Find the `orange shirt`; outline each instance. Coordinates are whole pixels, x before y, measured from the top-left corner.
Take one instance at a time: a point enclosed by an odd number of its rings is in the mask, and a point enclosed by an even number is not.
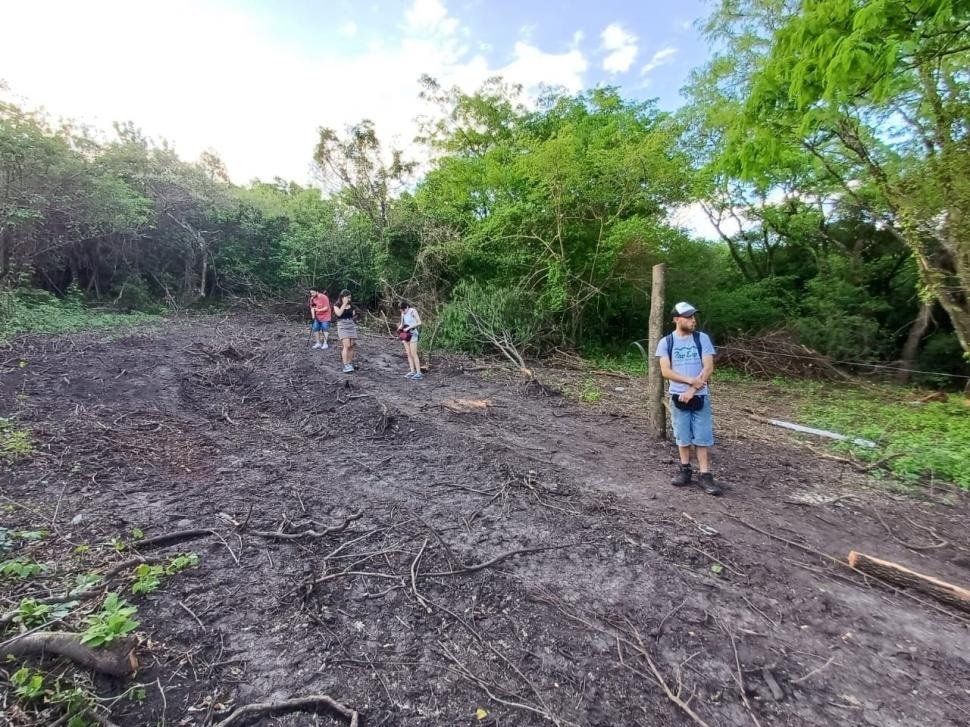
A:
[[[315,316],[318,321],[325,322],[331,321],[332,317],[332,311],[329,299],[327,295],[323,293],[319,293],[312,297],[310,301],[311,308],[315,308]]]

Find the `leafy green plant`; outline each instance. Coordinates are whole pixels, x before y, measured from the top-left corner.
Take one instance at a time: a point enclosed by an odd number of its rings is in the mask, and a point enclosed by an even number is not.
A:
[[[122,552],[126,550],[127,546],[122,540],[117,537],[112,537],[108,544],[117,552]]]
[[[70,595],[75,595],[86,591],[103,580],[102,576],[94,573],[87,573],[85,574],[77,574],[75,581],[75,587],[70,591]]]
[[[14,691],[17,697],[26,700],[34,700],[43,696],[44,692],[44,677],[41,672],[32,670],[27,667],[23,667],[11,675],[11,682],[14,687]]]
[[[15,463],[30,456],[33,450],[29,429],[16,427],[11,419],[0,417],[0,461],[9,464]]]
[[[9,529],[0,527],[0,552],[4,551],[8,551],[12,549],[14,545],[14,535]]]
[[[583,379],[578,389],[578,397],[580,401],[591,404],[596,403],[601,400],[603,393],[601,389],[597,386],[595,379],[588,377]]]
[[[139,540],[144,538],[144,532],[139,528],[133,528],[131,531],[131,536],[133,540]]]
[[[197,566],[199,562],[199,556],[194,553],[182,553],[172,558],[166,568],[166,573],[170,575],[174,575],[188,568]]]
[[[21,600],[14,618],[14,622],[29,627],[40,625],[66,617],[77,604],[76,601],[54,604],[43,604],[31,598]]]
[[[161,584],[160,576],[164,573],[164,567],[160,565],[150,565],[142,562],[135,569],[135,581],[132,585],[131,590],[133,594],[138,595],[150,593],[156,590]]]
[[[199,561],[198,555],[194,553],[180,554],[171,558],[167,565],[152,565],[145,563],[139,564],[135,569],[134,574],[136,579],[132,586],[132,593],[138,595],[150,593],[158,589],[161,584],[161,575],[174,575],[188,568],[197,566]]]
[[[12,559],[0,562],[0,575],[5,576],[10,576],[22,579],[30,578],[46,571],[46,566],[42,564],[29,561],[22,559]]]
[[[50,533],[46,530],[38,530],[36,531],[16,531],[15,535],[19,538],[31,541],[39,541],[45,537]]]
[[[81,643],[94,647],[98,647],[109,644],[120,638],[124,637],[139,626],[139,622],[133,618],[137,612],[137,607],[131,605],[119,596],[118,592],[111,592],[106,597],[101,609],[85,618],[85,623],[89,626],[81,635]]]

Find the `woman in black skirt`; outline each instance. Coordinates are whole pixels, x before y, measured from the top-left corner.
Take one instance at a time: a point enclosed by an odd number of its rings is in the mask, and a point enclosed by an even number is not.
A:
[[[349,290],[343,289],[338,298],[338,303],[334,306],[333,311],[337,318],[337,332],[341,345],[341,357],[343,364],[343,373],[350,373],[354,371],[353,361],[356,351],[358,336],[357,326],[354,319],[355,313],[352,304],[352,296]]]

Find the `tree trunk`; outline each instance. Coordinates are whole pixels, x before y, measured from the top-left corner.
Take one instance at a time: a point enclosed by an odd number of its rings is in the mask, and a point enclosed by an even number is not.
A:
[[[201,265],[198,295],[201,298],[205,297],[206,291],[206,285],[208,266],[208,256],[204,244],[201,248]]]
[[[907,384],[912,376],[909,370],[913,369],[920,342],[924,336],[932,320],[932,311],[934,302],[921,301],[921,306],[916,319],[910,329],[902,351],[900,362],[900,369],[896,376],[896,384]]]
[[[661,337],[664,323],[665,278],[666,266],[663,264],[653,265],[647,358],[648,362],[647,393],[650,413],[649,418],[651,435],[658,440],[666,439],[666,409],[664,405],[664,388],[658,360],[654,353]]]

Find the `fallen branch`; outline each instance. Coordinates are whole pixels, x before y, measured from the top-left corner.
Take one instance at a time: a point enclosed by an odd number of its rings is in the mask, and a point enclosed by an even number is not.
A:
[[[966,623],[970,623],[963,617],[945,609],[931,602],[926,601],[904,590],[897,588],[880,577],[873,574],[867,574],[843,560],[814,548],[784,538],[754,526],[741,518],[730,513],[723,513],[733,519],[752,530],[796,548],[820,557],[833,563],[848,569],[860,575],[869,577],[885,585],[896,593],[950,617],[955,617]]]
[[[916,590],[962,611],[970,612],[970,590],[914,571],[902,565],[872,557],[852,550],[848,558],[849,565],[867,575],[875,577],[880,580]]]
[[[358,712],[336,701],[327,695],[309,695],[307,696],[272,702],[250,704],[237,708],[225,719],[218,723],[214,727],[228,727],[247,724],[257,717],[279,715],[294,712],[311,712],[322,708],[326,708],[348,720],[350,727],[359,727],[359,716]]]
[[[618,659],[621,665],[642,677],[657,684],[662,690],[668,699],[700,727],[709,727],[707,723],[691,708],[688,701],[681,699],[679,687],[677,694],[670,688],[660,671],[637,635],[638,645],[617,635],[613,635],[616,640]],[[638,655],[645,661],[651,673],[650,675],[626,663],[623,657],[622,646],[623,642],[633,648]]]
[[[79,665],[99,673],[116,677],[129,677],[138,667],[138,662],[135,652],[136,641],[128,638],[115,647],[103,648],[92,648],[80,643],[81,634],[60,632],[41,631],[13,639],[0,646],[0,660],[7,657],[42,656],[50,654],[67,657]]]
[[[164,547],[176,543],[199,539],[214,534],[214,531],[207,529],[192,529],[163,534],[142,540],[132,545],[132,548],[141,551]]]
[[[273,531],[250,531],[251,535],[277,540],[294,540],[304,538],[318,539],[328,535],[341,532],[346,529],[349,525],[362,517],[363,512],[359,511],[350,515],[339,525],[328,527],[321,531],[317,531],[312,528],[297,532],[292,533],[288,533]]]

